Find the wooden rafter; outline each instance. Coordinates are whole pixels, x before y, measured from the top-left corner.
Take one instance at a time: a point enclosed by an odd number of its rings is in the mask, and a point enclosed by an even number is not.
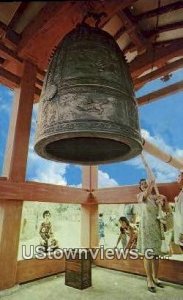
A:
[[[172,72],[178,70],[178,69],[183,67],[183,58],[175,61],[176,62],[169,63],[158,69],[145,75],[138,78],[135,78],[133,81],[135,88],[137,89],[143,85],[148,82],[156,79],[171,73]]]
[[[18,50],[20,55],[27,58],[32,59],[34,58],[34,62],[36,62],[40,68],[44,70],[47,64],[50,54],[52,50],[59,42],[67,32],[68,32],[79,22],[83,19],[84,13],[82,0],[77,2],[55,2],[54,5],[50,2],[45,5],[34,20],[25,28],[22,34],[22,38],[19,44]],[[137,0],[113,0],[102,3],[98,1],[94,2],[93,9],[95,9],[99,12],[105,11],[107,17],[102,20],[101,25],[102,27],[119,9],[123,9],[128,6],[135,2]],[[43,47],[46,51],[42,52]],[[73,14],[75,18],[73,23]],[[44,32],[44,38],[42,37]],[[39,44],[39,47],[36,45]]]
[[[9,24],[8,25],[8,30],[11,29],[13,29],[15,25],[16,25],[19,20],[19,19],[27,8],[29,4],[29,0],[28,2],[21,2],[18,8],[15,12]]]
[[[18,67],[22,67],[22,64],[23,60],[16,55],[18,54],[14,53],[16,52],[6,46],[1,42],[0,43],[0,57],[1,57],[8,60],[13,61],[17,64]]]
[[[15,32],[15,31],[11,29],[6,25],[2,22],[0,20],[0,33],[4,36],[0,38],[2,39],[1,40],[6,43],[9,44],[15,49],[20,39],[20,35]]]
[[[146,47],[150,45],[149,41],[144,37],[139,28],[137,22],[135,22],[133,21],[133,17],[131,14],[131,13],[127,7],[126,9],[122,10],[120,10],[118,14],[122,20],[123,22],[123,24],[126,29],[127,34],[129,35],[134,45],[136,45],[138,52],[140,52],[140,53],[144,51]]]
[[[6,86],[10,88],[10,89],[14,89],[19,87],[20,86],[21,78],[18,76],[10,72],[1,66],[0,67],[0,83],[1,83]],[[37,85],[39,86],[40,82],[38,78],[36,81],[35,96],[35,102],[37,102],[39,101],[39,97],[41,93],[41,90]]]
[[[172,3],[165,6],[162,6],[159,8],[154,9],[150,11],[147,11],[136,16],[136,18],[139,20],[143,20],[141,19],[155,17],[158,15],[160,15],[173,11],[178,10],[183,8],[183,3],[182,1],[178,1],[173,3]]]
[[[0,74],[1,82],[11,88],[14,88],[19,86],[22,73],[23,60],[11,49],[6,46],[1,42],[0,43],[0,59],[2,59],[5,61],[2,61],[2,65],[0,68]],[[37,75],[36,85],[37,89],[36,90],[36,95],[38,95],[39,97],[42,88],[44,76],[45,76],[44,72],[40,70],[38,70]],[[11,63],[14,63],[13,64],[14,68],[11,67]],[[13,71],[9,71],[10,68]]]
[[[120,35],[123,35],[126,31],[125,27],[123,25],[116,33],[114,36],[114,39],[117,40],[122,36]]]
[[[1,56],[0,59],[0,65],[2,65],[5,61]]]
[[[10,88],[15,88],[19,86],[20,84],[20,77],[17,76],[10,72],[6,70],[1,66],[0,67],[0,82],[4,85]]]
[[[151,39],[155,36],[159,35],[161,33],[169,31],[173,31],[174,30],[183,28],[183,21],[179,21],[181,22],[171,23],[173,24],[168,24],[161,26],[156,29],[155,29],[148,31],[143,31],[144,36],[148,37],[146,38],[151,38]]]
[[[9,63],[13,62],[14,65],[16,65],[16,70],[17,74],[14,74],[21,76],[22,74],[21,75],[23,61],[17,54],[14,50],[11,49],[6,46],[1,42],[0,43],[0,57],[6,60],[8,60]],[[39,69],[37,69],[37,78],[42,81],[43,81],[45,74],[45,72]],[[6,69],[5,65],[4,68]],[[13,71],[12,72],[13,74]]]
[[[176,41],[177,42],[172,41],[168,46],[164,47],[155,48],[150,50],[144,54],[141,55],[134,59],[130,64],[130,69],[132,77],[134,78],[139,76],[144,72],[152,68],[152,66],[161,65],[165,64],[166,62],[174,57],[182,56],[183,54],[183,45],[181,40],[180,42]]]
[[[151,93],[145,95],[141,97],[137,98],[137,102],[139,106],[140,105],[148,104],[156,100],[163,98],[167,96],[169,96],[180,91],[183,91],[183,81],[180,81],[176,83],[168,86],[157,91],[155,91]]]

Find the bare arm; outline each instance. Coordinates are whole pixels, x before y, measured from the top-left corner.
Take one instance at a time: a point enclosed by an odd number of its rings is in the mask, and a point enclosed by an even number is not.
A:
[[[117,241],[116,246],[117,247],[119,243],[122,238],[122,234],[120,232],[120,234]]]
[[[145,191],[141,192],[137,195],[137,198],[138,202],[146,202],[146,201],[148,197],[152,192],[153,186],[154,188],[154,182],[155,184],[154,180],[150,180],[147,188]]]

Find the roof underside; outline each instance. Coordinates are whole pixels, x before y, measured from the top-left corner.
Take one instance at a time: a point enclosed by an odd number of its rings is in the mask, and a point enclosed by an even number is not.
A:
[[[71,1],[49,2],[0,2],[0,82],[12,88],[18,86],[22,75],[23,59],[29,59],[38,66],[38,70],[36,86],[36,94],[39,95],[42,87],[42,83],[47,66],[49,58],[54,48],[65,35],[68,32],[79,22],[83,19],[88,10],[99,13],[106,12],[107,17],[103,18],[101,24],[102,29],[113,35],[128,61],[134,85],[136,90],[143,86],[145,83],[154,79],[165,76],[183,66],[183,1],[167,0],[158,1],[154,0],[149,1],[145,0],[100,0],[96,1]],[[93,25],[92,19],[89,24]]]

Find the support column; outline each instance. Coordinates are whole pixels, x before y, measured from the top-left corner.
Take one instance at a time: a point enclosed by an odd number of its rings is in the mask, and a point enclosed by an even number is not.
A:
[[[93,247],[97,247],[99,243],[98,232],[98,204],[94,203],[90,203],[92,202],[81,205],[81,247],[91,248]],[[83,176],[82,185],[83,189],[88,189],[91,193],[93,190],[98,188],[98,167],[96,166],[84,166],[83,169]]]
[[[21,182],[25,180],[27,160],[32,112],[34,97],[36,74],[36,67],[28,62],[24,62],[24,68],[20,86],[20,88],[15,90],[15,96],[12,114],[10,124],[3,170],[3,176],[7,177],[9,181]],[[0,199],[0,290],[6,289],[14,286],[16,283],[17,259],[21,218],[22,208],[23,202],[19,201],[7,200],[1,201]]]

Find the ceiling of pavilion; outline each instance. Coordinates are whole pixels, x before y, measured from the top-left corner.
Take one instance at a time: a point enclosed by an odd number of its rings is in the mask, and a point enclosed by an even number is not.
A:
[[[71,30],[78,22],[80,22],[88,10],[98,12],[106,12],[107,16],[102,20],[101,27],[113,36],[124,53],[129,66],[136,91],[146,83],[157,78],[165,76],[183,66],[183,2],[172,0],[151,1],[143,0],[107,0],[100,0],[98,1],[72,1],[50,2],[0,2],[0,82],[12,88],[16,87],[19,84],[22,73],[22,60],[25,58],[31,60],[39,66],[36,85],[36,92],[38,96],[42,87],[42,83],[49,59],[50,55],[54,48],[67,32]]]

